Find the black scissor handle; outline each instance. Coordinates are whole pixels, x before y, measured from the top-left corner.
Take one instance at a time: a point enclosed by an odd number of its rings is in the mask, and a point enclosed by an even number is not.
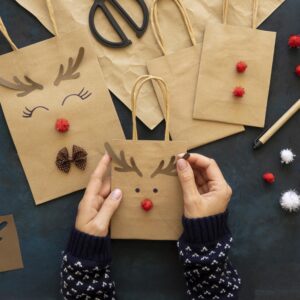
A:
[[[144,0],[136,0],[142,10],[143,14],[143,22],[140,28],[136,23],[120,4],[117,0],[95,0],[95,1],[90,11],[89,17],[89,21],[90,29],[94,37],[102,44],[109,47],[116,48],[121,48],[129,46],[132,42],[128,38],[109,10],[105,4],[105,1],[109,1],[119,13],[136,34],[138,38],[142,37],[146,30],[148,26],[149,20],[149,12]],[[97,31],[95,23],[95,16],[97,9],[101,9],[104,14],[122,41],[119,42],[113,42],[106,39]]]

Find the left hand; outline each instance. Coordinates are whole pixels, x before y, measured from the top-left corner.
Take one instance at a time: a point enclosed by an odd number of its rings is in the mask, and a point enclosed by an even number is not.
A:
[[[111,218],[119,206],[122,198],[122,193],[120,189],[116,189],[110,193],[111,190],[110,177],[106,176],[110,165],[111,159],[107,153],[102,158],[93,174],[92,175],[84,196],[79,205],[76,221],[75,228],[80,231],[87,234],[99,237],[107,237],[109,230],[109,226]]]

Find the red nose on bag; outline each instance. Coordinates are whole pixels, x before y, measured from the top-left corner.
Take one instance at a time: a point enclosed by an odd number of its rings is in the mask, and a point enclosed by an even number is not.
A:
[[[149,199],[144,199],[141,203],[141,205],[142,209],[146,211],[150,211],[153,207],[153,202]]]
[[[62,119],[57,119],[56,123],[55,124],[55,129],[59,132],[63,133],[68,131],[70,126],[69,121],[65,119],[61,118]]]

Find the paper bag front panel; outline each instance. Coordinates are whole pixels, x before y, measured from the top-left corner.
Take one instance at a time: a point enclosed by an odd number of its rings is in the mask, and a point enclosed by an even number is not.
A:
[[[275,46],[276,33],[235,26],[218,24],[209,24],[206,29],[205,34],[202,52],[194,110],[194,118],[204,120],[217,121],[259,127],[264,127],[266,112]],[[248,67],[245,73],[238,73],[235,68],[238,61],[243,61],[247,63]],[[233,95],[233,89],[238,86],[245,88],[245,94],[242,98],[238,98]]]
[[[136,172],[120,172],[115,169],[118,165],[113,161],[112,166],[112,188],[120,188],[123,192],[123,198],[120,206],[113,217],[111,225],[111,236],[115,239],[134,239],[157,240],[177,240],[182,232],[182,226],[181,222],[183,211],[183,201],[181,188],[177,176],[171,176],[163,174],[158,174],[152,178],[151,176],[164,159],[166,168],[172,156],[186,152],[186,142],[142,141],[113,141],[110,143],[116,154],[120,155],[120,151],[124,151],[127,162],[133,157],[136,164],[143,176],[139,176]],[[141,202],[145,199],[150,199],[153,204],[153,208],[147,212],[142,209]]]
[[[114,107],[108,91],[105,85],[103,75],[94,53],[90,46],[86,31],[71,33],[59,38],[53,38],[2,56],[0,58],[0,77],[8,81],[13,81],[14,76],[25,82],[25,75],[44,87],[43,89],[35,90],[23,97],[19,97],[20,91],[11,90],[0,86],[1,102],[5,117],[19,156],[36,203],[39,204],[81,189],[85,187],[93,170],[104,152],[103,144],[107,139],[118,138],[123,139],[123,133]],[[78,168],[72,162],[69,174],[64,173],[56,167],[56,156],[62,148],[67,147],[71,158],[73,145],[81,147],[87,151],[87,168],[83,171]],[[84,57],[75,74],[79,73],[78,77],[71,80],[62,80],[57,87],[54,83],[59,73],[60,65],[64,65],[64,71],[67,71],[68,62],[71,57],[74,63],[80,48],[84,48]],[[55,130],[55,123],[59,118],[67,119],[70,125],[69,132],[61,133]],[[29,111],[33,111],[30,117]]]

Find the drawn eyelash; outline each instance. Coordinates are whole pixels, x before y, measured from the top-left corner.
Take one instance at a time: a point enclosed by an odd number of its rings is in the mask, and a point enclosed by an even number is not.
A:
[[[27,108],[29,107],[25,107],[25,110],[23,112],[23,116],[21,117],[26,118],[31,118],[35,110],[39,109],[43,109],[48,111],[50,110],[46,107],[42,106],[38,106],[32,109]]]
[[[86,88],[82,88],[82,90],[78,93],[71,94],[65,97],[63,101],[62,102],[62,107],[68,99],[73,96],[77,96],[78,97],[82,100],[84,101],[85,100],[89,98],[92,94],[92,93],[87,90],[84,89]]]

